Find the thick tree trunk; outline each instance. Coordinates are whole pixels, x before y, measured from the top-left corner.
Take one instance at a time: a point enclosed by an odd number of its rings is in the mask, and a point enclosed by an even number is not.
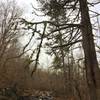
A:
[[[83,47],[85,56],[86,72],[87,76],[87,80],[89,88],[90,94],[90,100],[100,100],[100,85],[99,87],[100,81],[100,69],[99,69],[97,60],[95,46],[93,36],[92,27],[91,25],[89,13],[87,4],[87,0],[79,0],[80,4],[81,18],[81,20],[82,28],[81,28],[83,40]]]

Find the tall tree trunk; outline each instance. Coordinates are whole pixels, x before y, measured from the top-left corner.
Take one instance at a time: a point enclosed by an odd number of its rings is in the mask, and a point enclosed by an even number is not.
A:
[[[90,20],[89,11],[87,4],[87,0],[79,0],[80,4],[81,18],[82,29],[81,27],[83,42],[83,47],[85,56],[86,72],[88,85],[90,93],[90,100],[100,100],[100,85],[99,87],[100,81],[100,69],[99,69],[97,60],[95,46],[93,36],[92,28]]]

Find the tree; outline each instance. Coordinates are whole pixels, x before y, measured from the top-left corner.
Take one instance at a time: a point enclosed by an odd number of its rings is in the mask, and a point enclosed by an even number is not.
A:
[[[21,46],[19,42],[19,37],[22,36],[21,29],[19,27],[20,22],[20,18],[22,14],[22,10],[18,7],[20,6],[17,6],[15,1],[11,1],[7,0],[4,2],[5,1],[0,1],[0,81],[1,79],[0,84],[1,88],[3,84],[4,85],[6,84],[7,86],[7,83],[5,83],[10,81],[10,79],[7,77],[11,76],[7,74],[7,73],[13,64],[13,67],[15,67],[15,63],[16,63],[18,59],[17,60],[15,59],[11,59],[14,57],[18,56],[20,53],[20,46]],[[2,85],[2,80],[5,80],[6,82],[5,81]],[[13,73],[13,69],[12,67],[12,71]],[[9,81],[7,80],[9,79]]]
[[[18,27],[19,23],[19,18],[21,15],[22,14],[20,9],[15,6],[15,2],[13,1],[14,2],[10,1],[6,1],[8,2],[3,3],[5,2],[0,2],[0,14],[1,12],[0,21],[0,49],[1,47],[0,51],[0,62],[2,62],[1,60],[2,60],[4,55],[6,55],[6,54],[9,50],[10,47],[16,43],[17,43],[18,39],[21,34],[19,34],[19,25]]]
[[[95,47],[93,35],[92,26],[90,19],[91,18],[89,14],[90,9],[89,11],[88,5],[91,6],[95,5],[97,3],[90,3],[89,1],[85,0],[46,0],[48,1],[42,0],[37,0],[41,3],[42,7],[42,12],[43,12],[50,17],[50,21],[33,22],[29,22],[25,20],[23,21],[25,22],[29,25],[33,25],[31,26],[43,24],[50,30],[49,32],[45,30],[45,33],[39,33],[37,30],[36,33],[40,34],[40,38],[43,42],[43,38],[46,38],[52,41],[56,41],[57,39],[57,33],[61,32],[62,30],[62,34],[64,32],[66,33],[62,36],[71,36],[71,41],[70,41],[66,43],[60,44],[53,42],[50,43],[47,41],[49,43],[49,47],[52,49],[57,48],[61,48],[61,49],[65,47],[66,45],[67,47],[71,46],[76,43],[81,42],[82,42],[84,52],[85,64],[87,80],[88,85],[90,94],[90,99],[93,100],[98,100],[100,99],[99,95],[100,87],[99,88],[100,80],[100,69],[99,69],[97,60]],[[48,28],[47,24],[51,25],[52,26]],[[63,20],[61,19],[63,18],[65,19],[65,16],[67,20]],[[39,46],[40,48],[42,47],[42,43],[41,41],[41,45]],[[58,21],[62,21],[59,24]],[[72,29],[72,32],[69,31]],[[96,12],[90,11],[94,13]],[[40,50],[39,48],[39,52],[40,54]],[[76,30],[79,30],[81,31],[77,31]],[[75,31],[77,32],[76,33],[75,35]],[[35,68],[36,70],[36,65]],[[38,60],[37,58],[36,60]],[[58,17],[58,20],[57,19]],[[61,34],[60,35],[61,37]],[[74,37],[75,36],[77,37]]]
[[[80,4],[81,16],[81,24],[84,26],[80,29],[82,30],[83,43],[83,47],[85,56],[85,60],[87,75],[87,79],[90,91],[90,94],[91,100],[95,100],[99,100],[99,96],[98,99],[97,98],[98,95],[96,93],[98,92],[95,92],[99,89],[100,79],[100,69],[99,69],[97,60],[95,47],[94,42],[92,28],[90,20],[89,12],[88,12],[89,10],[87,5],[87,1],[86,0],[82,1],[80,0]]]

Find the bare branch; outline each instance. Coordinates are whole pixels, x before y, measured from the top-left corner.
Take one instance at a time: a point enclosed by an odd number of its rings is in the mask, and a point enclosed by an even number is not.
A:
[[[38,62],[41,49],[43,41],[43,37],[44,37],[47,24],[48,23],[44,23],[44,28],[43,33],[41,37],[41,42],[40,42],[37,54],[36,59],[35,65],[33,71],[32,69],[31,77],[35,71],[36,71]]]
[[[76,40],[76,41],[65,44],[61,45],[62,46],[58,45],[51,48],[56,48],[63,47],[70,46],[77,43],[82,42],[82,40]]]

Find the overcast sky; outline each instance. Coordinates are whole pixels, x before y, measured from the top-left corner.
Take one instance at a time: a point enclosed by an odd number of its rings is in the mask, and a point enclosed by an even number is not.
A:
[[[19,6],[22,7],[23,11],[24,9],[25,16],[28,16],[30,18],[32,15],[32,8],[31,4],[33,4],[35,7],[37,4],[36,0],[16,0]]]
[[[34,19],[37,21],[45,19],[44,18],[40,18],[36,16],[32,15],[32,5],[31,5],[32,3],[34,7],[38,7],[36,6],[38,5],[36,0],[16,0],[19,6],[22,7],[23,11],[24,9],[24,17],[29,19],[30,21],[34,16]],[[40,56],[40,64],[42,67],[46,67],[50,65],[51,61],[52,61],[50,56],[47,56],[43,51],[41,55],[43,56]]]

